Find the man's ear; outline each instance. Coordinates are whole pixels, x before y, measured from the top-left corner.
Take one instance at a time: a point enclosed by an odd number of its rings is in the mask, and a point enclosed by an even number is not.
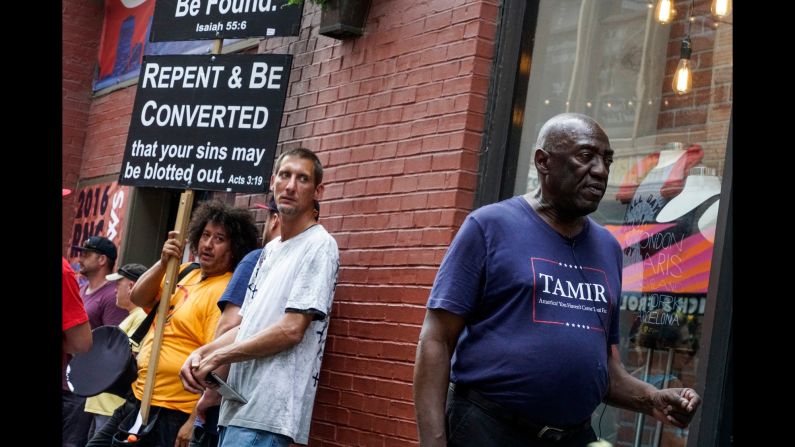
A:
[[[549,172],[549,168],[548,164],[550,159],[550,154],[542,148],[536,148],[534,155],[534,160],[535,166],[537,171],[541,173],[548,174]]]
[[[325,189],[325,185],[321,183],[321,184],[316,186],[314,199],[317,200],[321,200]]]

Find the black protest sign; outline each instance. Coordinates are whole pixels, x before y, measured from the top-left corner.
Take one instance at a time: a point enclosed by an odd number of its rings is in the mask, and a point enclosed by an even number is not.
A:
[[[240,192],[263,192],[267,190],[282,118],[292,59],[291,55],[260,54],[254,55],[200,55],[144,56],[120,173],[120,184],[136,186]]]
[[[158,0],[155,7],[150,38],[152,42],[207,39],[285,36],[295,36],[299,35],[303,4],[287,5],[287,0]]]

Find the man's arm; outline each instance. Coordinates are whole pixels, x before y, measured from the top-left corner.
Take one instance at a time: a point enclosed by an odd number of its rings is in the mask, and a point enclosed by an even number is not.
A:
[[[70,354],[85,353],[91,349],[92,345],[92,334],[90,325],[88,321],[73,326],[63,332],[63,351]]]
[[[85,310],[83,301],[79,294],[79,290],[75,276],[69,264],[64,257],[62,259],[62,347],[63,351],[70,354],[83,353],[88,352],[92,346],[92,334],[90,324]]]
[[[142,275],[135,284],[131,292],[131,301],[140,307],[151,308],[155,305],[159,298],[160,286],[166,271],[168,261],[171,256],[181,260],[182,252],[182,242],[177,238],[179,234],[177,231],[171,231],[168,235],[169,239],[167,239],[161,252],[161,259],[157,262]]]
[[[231,340],[234,341],[239,327],[229,331],[213,342],[200,349],[202,356],[200,363],[193,371],[193,376],[197,378],[204,378],[210,372],[224,365],[273,355],[288,349],[300,343],[309,325],[313,319],[313,314],[308,314],[293,312],[286,312],[280,320],[249,338],[229,344],[224,342],[232,333]]]
[[[205,358],[216,350],[223,348],[234,343],[236,337],[240,326],[236,326],[211,342],[203,346],[191,353],[183,364],[179,374],[183,383],[183,387],[188,391],[198,394],[202,393],[207,385],[203,380],[209,372],[215,369],[203,369],[200,373],[199,369]]]
[[[230,330],[239,326],[242,320],[242,316],[240,314],[240,306],[229,302],[224,307],[224,309],[218,321],[214,339],[216,339]]]
[[[436,309],[427,309],[417,348],[413,382],[414,398],[419,434],[420,445],[424,447],[435,446],[446,446],[445,419],[445,407],[450,371],[450,361],[460,334],[464,328],[465,322],[463,318],[448,311]]]
[[[201,347],[192,353],[186,360],[180,370],[180,377],[186,390],[196,393],[202,393],[203,387],[202,382],[205,376],[201,376],[194,374],[204,355],[211,352],[216,349],[226,346],[234,342],[242,317],[239,313],[240,306],[227,302],[217,324],[214,341],[207,345]],[[228,373],[228,369],[216,371],[224,380]],[[204,415],[204,409],[199,409],[199,416],[203,421]],[[228,335],[224,338],[223,345],[220,340],[224,335]],[[230,338],[229,335],[231,331],[235,335]]]
[[[189,444],[193,436],[194,424],[197,413],[195,407],[184,424],[180,428],[178,431],[174,446],[177,447],[189,447]]]
[[[227,301],[219,319],[215,333],[215,338],[218,338],[227,332],[238,327],[243,319],[240,313],[240,306]],[[221,398],[217,391],[212,388],[206,387],[194,411],[202,421],[206,421],[206,413],[207,409],[220,404]],[[193,382],[192,386],[201,385],[191,373],[191,359],[187,359],[180,372],[184,384],[186,375],[190,375]],[[228,377],[229,367],[219,367],[215,372],[224,379]]]
[[[687,427],[701,402],[700,396],[693,390],[689,388],[670,388],[661,390],[632,376],[628,373],[621,362],[617,346],[612,344],[608,362],[610,383],[608,396],[605,397],[605,402],[611,405],[648,414],[663,422],[667,422],[681,428]]]

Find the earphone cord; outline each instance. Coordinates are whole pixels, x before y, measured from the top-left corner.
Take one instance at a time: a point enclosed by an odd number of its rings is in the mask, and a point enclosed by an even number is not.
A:
[[[608,365],[605,366],[607,377],[607,388],[605,397],[610,395],[610,382],[609,359],[610,353],[609,336],[608,331],[601,317],[598,312],[594,312],[598,319],[603,330],[605,338],[605,344],[607,351],[607,358]],[[585,283],[588,283],[588,279],[583,272],[581,263],[577,259],[575,251],[575,239],[569,239],[572,255],[576,267]],[[602,409],[600,413],[598,424],[598,438],[602,440],[602,420],[607,406],[603,398]]]

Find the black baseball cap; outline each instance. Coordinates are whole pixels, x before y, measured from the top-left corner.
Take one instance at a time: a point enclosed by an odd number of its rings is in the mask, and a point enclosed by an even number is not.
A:
[[[140,277],[147,269],[147,267],[141,264],[135,263],[129,263],[119,268],[117,272],[105,276],[108,281],[116,281],[122,278],[126,278],[132,281],[137,281]]]
[[[83,242],[82,246],[72,246],[73,249],[80,251],[88,250],[97,252],[105,255],[109,258],[115,260],[117,256],[117,250],[115,244],[107,238],[99,236],[91,236]]]

